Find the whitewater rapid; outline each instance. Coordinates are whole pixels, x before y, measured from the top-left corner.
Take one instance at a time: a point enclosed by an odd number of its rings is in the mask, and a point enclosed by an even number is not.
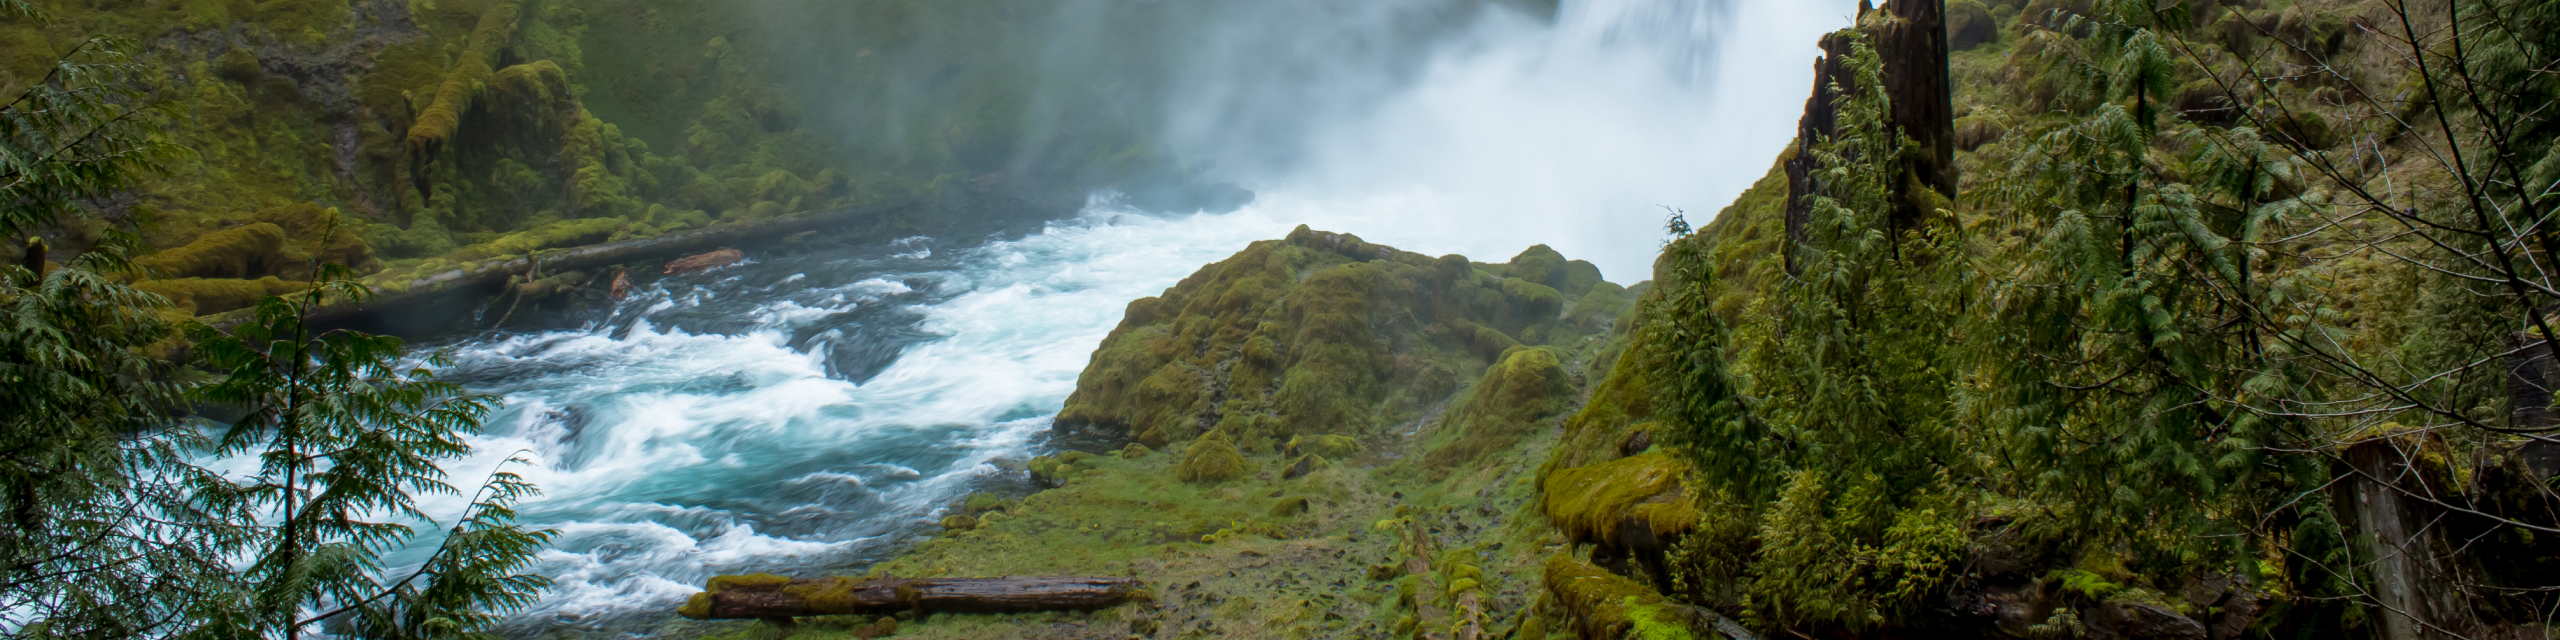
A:
[[[1160,293],[1204,264],[1221,260],[1256,240],[1283,237],[1292,226],[1258,211],[1157,218],[1099,207],[1025,237],[993,240],[910,238],[889,245],[774,254],[711,273],[661,280],[582,328],[479,338],[443,347],[456,361],[445,377],[506,401],[468,458],[445,466],[463,486],[501,468],[521,474],[545,492],[522,507],[524,522],[558,532],[536,568],[557,586],[509,626],[522,631],[610,624],[627,612],[667,613],[714,574],[750,572],[810,573],[859,567],[925,534],[942,509],[972,490],[1002,480],[996,461],[1032,456],[1082,368],[1131,300]],[[462,497],[427,500],[427,513],[459,513]]]

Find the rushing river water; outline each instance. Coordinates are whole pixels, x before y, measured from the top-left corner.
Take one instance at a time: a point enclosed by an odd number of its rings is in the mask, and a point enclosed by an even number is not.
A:
[[[471,460],[447,466],[463,484],[521,454],[529,463],[510,466],[545,491],[523,509],[523,520],[558,531],[538,570],[559,582],[535,609],[516,618],[516,631],[607,624],[628,611],[669,611],[713,574],[759,571],[807,572],[860,565],[924,533],[939,508],[1000,475],[994,461],[1030,455],[1091,354],[1131,300],[1159,292],[1203,265],[1289,228],[1254,214],[1159,217],[1095,212],[1013,240],[910,238],[884,245],[758,255],[746,264],[646,285],[606,315],[576,329],[485,336],[445,347],[457,359],[447,378],[506,400]],[[459,498],[428,505],[430,514],[460,510]]]

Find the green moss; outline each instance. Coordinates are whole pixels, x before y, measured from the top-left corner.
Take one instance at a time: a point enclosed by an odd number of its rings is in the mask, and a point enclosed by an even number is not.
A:
[[[1569,408],[1575,394],[1572,380],[1553,351],[1546,349],[1522,349],[1514,351],[1498,365],[1490,368],[1467,397],[1436,430],[1435,439],[1441,442],[1425,456],[1426,467],[1443,470],[1479,461],[1489,454],[1510,448],[1533,431],[1550,426]]]
[[[159,275],[176,278],[256,278],[276,275],[290,270],[293,256],[287,255],[288,236],[284,229],[272,223],[256,223],[207,235],[185,246],[144,257],[136,262]]]
[[[1122,427],[1135,440],[1158,447],[1209,429],[1223,430],[1247,451],[1263,452],[1317,436],[1355,437],[1374,433],[1383,425],[1408,422],[1522,343],[1573,344],[1607,326],[1605,321],[1557,323],[1565,298],[1552,286],[1486,273],[1458,256],[1430,258],[1368,243],[1356,237],[1300,228],[1283,241],[1263,242],[1199,271],[1161,296],[1132,302],[1122,323],[1097,351],[1058,418],[1060,424]],[[1596,272],[1541,249],[1495,270],[1524,272],[1587,290],[1589,317],[1624,306],[1623,290],[1596,280]]]
[[[299,282],[288,282],[272,276],[254,280],[189,278],[164,280],[148,280],[135,283],[133,288],[169,299],[173,309],[192,315],[209,315],[249,308],[265,297],[290,294],[307,290],[307,285]]]
[[[1194,440],[1185,451],[1179,464],[1174,471],[1177,478],[1185,482],[1212,483],[1235,479],[1250,473],[1252,465],[1224,435],[1213,432]]]
[[[1311,508],[1311,502],[1308,498],[1301,496],[1284,498],[1274,503],[1268,513],[1274,518],[1291,518],[1308,512]]]
[[[1559,605],[1571,615],[1582,638],[1642,638],[1648,640],[1682,640],[1698,637],[1690,625],[1696,617],[1642,584],[1611,574],[1600,568],[1567,556],[1555,556],[1547,562],[1543,578],[1545,587]]]
[[[1652,527],[1659,538],[1670,539],[1696,525],[1699,515],[1681,486],[1690,466],[1669,453],[1654,452],[1584,467],[1559,470],[1546,475],[1543,509],[1548,518],[1575,542],[1613,542],[1619,539],[1619,528],[1633,522]]]
[[[477,23],[457,62],[434,92],[434,98],[419,113],[407,133],[407,146],[413,156],[429,156],[446,144],[459,130],[463,116],[488,88],[500,52],[513,37],[522,0],[496,0],[489,3],[477,19]]]
[[[1283,456],[1297,456],[1303,454],[1310,454],[1332,459],[1346,458],[1358,454],[1364,450],[1364,446],[1356,439],[1348,436],[1334,435],[1317,435],[1292,437],[1282,450]]]

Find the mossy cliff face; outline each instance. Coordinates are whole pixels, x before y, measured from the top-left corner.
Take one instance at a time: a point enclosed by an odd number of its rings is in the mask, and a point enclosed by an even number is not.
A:
[[[1477,264],[1455,255],[1433,258],[1366,243],[1356,237],[1301,228],[1284,240],[1261,242],[1184,280],[1161,296],[1132,302],[1123,323],[1105,340],[1057,419],[1064,429],[1099,427],[1160,449],[1213,430],[1225,433],[1248,452],[1265,453],[1297,436],[1368,437],[1391,425],[1410,423],[1515,349],[1542,345],[1579,346],[1628,304],[1622,288],[1602,281],[1590,263],[1564,259],[1541,245],[1502,265]],[[1553,355],[1534,355],[1505,370],[1504,385],[1552,389],[1567,383]]]

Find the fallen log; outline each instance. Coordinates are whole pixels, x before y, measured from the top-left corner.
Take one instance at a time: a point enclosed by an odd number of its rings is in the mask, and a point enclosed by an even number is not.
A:
[[[906,610],[922,613],[1021,613],[1047,611],[1089,611],[1109,608],[1144,596],[1136,580],[1116,578],[1059,577],[1037,578],[887,578],[865,579],[845,578],[793,579],[768,573],[738,576],[718,576],[677,611],[691,619],[768,619],[829,615],[884,615]]]

